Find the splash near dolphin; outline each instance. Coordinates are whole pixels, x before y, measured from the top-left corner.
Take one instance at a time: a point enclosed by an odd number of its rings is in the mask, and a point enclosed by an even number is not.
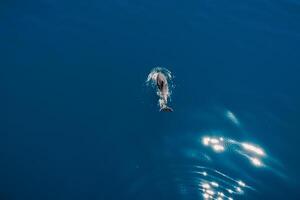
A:
[[[169,99],[170,101],[171,93],[171,88],[173,87],[172,82],[173,77],[170,71],[164,68],[157,67],[153,69],[152,69],[148,76],[147,81],[146,81],[149,86],[149,84],[151,85],[155,88],[156,88],[159,99],[158,103],[160,107],[160,111],[169,112],[173,112],[173,109],[167,105],[168,101]]]

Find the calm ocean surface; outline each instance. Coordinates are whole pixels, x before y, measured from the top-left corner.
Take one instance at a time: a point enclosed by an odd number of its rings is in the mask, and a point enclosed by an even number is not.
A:
[[[255,0],[237,1],[193,0],[189,1],[99,0],[95,1],[45,0],[35,1],[5,0],[0,3],[0,200],[174,200],[215,199],[219,200],[244,199],[300,199],[300,155],[300,90],[300,0]],[[159,112],[155,90],[146,86],[145,81],[151,69],[158,66],[169,69],[174,74],[171,103],[174,113]]]

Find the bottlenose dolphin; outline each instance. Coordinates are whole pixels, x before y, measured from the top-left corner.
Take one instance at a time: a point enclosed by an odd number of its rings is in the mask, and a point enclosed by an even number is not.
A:
[[[158,94],[160,98],[159,101],[160,109],[161,107],[160,111],[171,112],[173,112],[173,109],[167,106],[168,96],[169,98],[169,89],[168,82],[166,77],[163,73],[159,72],[158,71],[156,78],[156,84],[158,88]]]
[[[173,109],[167,106],[168,100],[170,98],[171,94],[170,89],[170,84],[172,89],[173,85],[172,87],[172,78],[173,78],[170,71],[164,68],[157,67],[153,69],[152,69],[148,76],[147,80],[147,84],[151,84],[154,88],[155,87],[157,91],[157,95],[159,96],[159,100],[158,102],[160,107],[160,111],[169,112],[173,112]]]

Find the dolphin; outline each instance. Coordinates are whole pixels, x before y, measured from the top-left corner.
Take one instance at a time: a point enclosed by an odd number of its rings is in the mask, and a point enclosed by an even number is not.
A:
[[[173,110],[172,108],[167,106],[167,103],[169,95],[169,91],[168,82],[166,77],[163,73],[159,72],[158,72],[156,76],[156,83],[158,90],[158,96],[160,97],[159,101],[160,109],[161,107],[160,111],[169,112],[173,112]]]

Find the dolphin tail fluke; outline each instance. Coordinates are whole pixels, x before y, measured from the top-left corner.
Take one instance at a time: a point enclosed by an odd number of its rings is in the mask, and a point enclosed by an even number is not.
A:
[[[173,109],[171,107],[165,106],[161,108],[160,111],[167,112],[173,112]]]

